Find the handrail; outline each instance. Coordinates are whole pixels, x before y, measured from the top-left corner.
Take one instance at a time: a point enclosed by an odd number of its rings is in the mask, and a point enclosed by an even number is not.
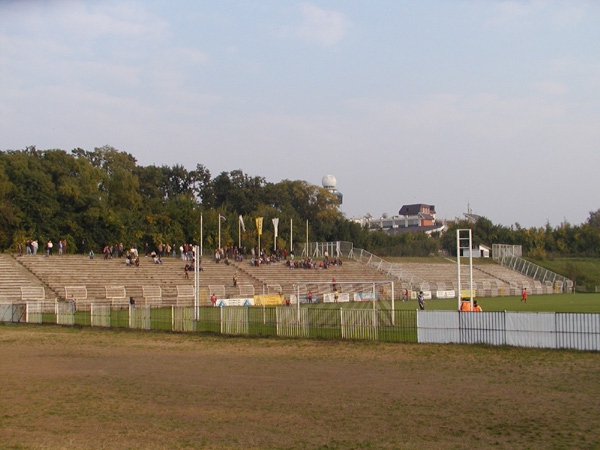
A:
[[[410,285],[419,287],[427,281],[407,271],[399,263],[391,263],[378,256],[371,253],[363,249],[355,248],[351,242],[343,241],[338,241],[334,242],[315,242],[309,243],[308,253],[306,250],[306,243],[302,255],[309,254],[315,257],[323,257],[326,250],[331,258],[336,256],[349,258],[364,264],[388,276],[395,278],[399,281]]]
[[[572,292],[573,286],[573,281],[561,275],[551,271],[515,255],[506,254],[502,254],[494,258],[498,263],[502,265],[518,272],[528,277],[545,284],[550,283],[556,288],[562,288],[562,292]]]

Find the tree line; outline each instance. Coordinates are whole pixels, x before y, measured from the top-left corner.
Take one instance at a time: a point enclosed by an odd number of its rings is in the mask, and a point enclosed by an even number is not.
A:
[[[265,250],[290,248],[292,243],[297,251],[307,238],[311,241],[347,241],[382,256],[420,256],[437,255],[440,251],[455,254],[455,228],[473,228],[474,242],[489,245],[497,243],[522,245],[525,253],[538,257],[554,254],[569,256],[600,256],[600,210],[591,213],[588,221],[581,225],[562,224],[558,227],[522,228],[517,224],[510,227],[494,225],[487,218],[480,218],[475,224],[461,221],[451,224],[447,233],[430,236],[420,233],[389,234],[382,231],[371,231],[346,218],[340,210],[337,198],[325,189],[300,180],[285,180],[273,184],[258,176],[251,176],[238,169],[213,176],[208,168],[199,163],[192,171],[180,165],[140,166],[133,155],[108,146],[96,148],[91,152],[77,147],[69,152],[60,149],[40,150],[33,146],[21,150],[0,150],[0,251],[15,251],[18,244],[34,239],[40,242],[66,240],[68,252],[100,250],[105,246],[118,244],[157,247],[161,244],[202,244],[205,248],[216,249],[221,238],[221,246],[256,247],[259,239],[254,219],[263,217],[261,245]],[[277,238],[271,221],[279,218]]]
[[[154,248],[161,244],[199,244],[201,237],[205,248],[216,248],[220,234],[222,246],[237,246],[239,242],[246,248],[257,246],[258,234],[253,219],[263,216],[264,224],[261,239],[267,249],[274,246],[274,229],[270,226],[272,218],[280,218],[277,248],[289,248],[291,242],[300,243],[306,240],[306,221],[309,221],[309,240],[353,239],[363,233],[361,227],[345,219],[338,206],[336,197],[326,190],[303,181],[284,180],[277,183],[269,183],[263,177],[246,175],[242,170],[223,172],[214,177],[204,165],[198,164],[193,171],[180,166],[140,166],[133,155],[105,145],[90,152],[77,147],[69,153],[61,149],[39,150],[34,147],[0,152],[0,249],[14,251],[19,243],[34,239],[40,242],[67,240],[67,252],[78,252],[84,244],[86,251],[97,251],[107,245],[143,246],[147,243]],[[240,215],[247,226],[238,236]],[[219,227],[219,215],[225,218]]]
[[[552,257],[600,257],[600,209],[590,212],[585,224],[575,225],[565,222],[553,228],[548,222],[545,226],[539,227],[523,228],[518,223],[509,227],[500,225],[494,225],[489,219],[481,217],[473,225],[466,221],[460,221],[451,225],[441,238],[441,246],[451,254],[456,254],[456,229],[472,228],[473,243],[489,245],[497,243],[522,246],[524,255],[534,259],[541,260]]]

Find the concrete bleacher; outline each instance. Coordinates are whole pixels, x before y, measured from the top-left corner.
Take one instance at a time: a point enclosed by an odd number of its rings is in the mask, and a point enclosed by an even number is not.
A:
[[[530,278],[514,270],[498,264],[473,265],[473,285],[479,296],[487,296],[519,295],[523,287],[532,288],[537,284]],[[446,263],[406,263],[399,264],[412,274],[426,281],[412,288],[435,291],[447,289],[458,290],[458,277],[456,263],[450,261]],[[468,280],[469,266],[461,263],[461,273],[462,289],[468,289]],[[543,293],[540,289],[532,293]]]
[[[527,288],[530,293],[534,294],[551,293],[546,288],[542,289],[537,289],[537,286],[542,286],[540,282],[536,282],[531,278],[507,267],[499,264],[487,264],[482,266],[474,266],[477,272],[483,274],[481,277],[487,277],[501,282],[503,291],[497,295],[520,295],[523,288]]]
[[[297,294],[298,285],[317,283],[330,283],[335,278],[340,292],[349,292],[351,288],[347,283],[371,282],[376,281],[395,281],[394,279],[357,261],[349,260],[344,260],[341,266],[331,265],[327,269],[317,268],[306,269],[302,268],[291,268],[284,262],[279,262],[257,266],[251,266],[248,262],[235,263],[239,271],[250,275],[258,281],[262,287],[262,292],[256,293],[281,293],[288,299],[290,295]],[[324,284],[317,287],[313,294],[318,295],[325,292],[331,292],[331,287]]]
[[[154,306],[181,305],[183,300],[193,305],[194,272],[189,272],[189,278],[185,278],[184,266],[186,262],[178,258],[164,257],[161,264],[154,264],[150,258],[140,258],[140,267],[126,266],[124,258],[105,259],[99,256],[93,259],[79,255],[68,255],[47,257],[38,255],[18,257],[17,262],[38,279],[44,281],[60,300],[74,299],[80,304],[99,303],[103,302],[121,306],[127,305],[130,297],[134,298],[137,304],[144,304]],[[219,285],[224,287],[223,291],[226,297],[233,297],[239,294],[239,289],[233,286],[233,276],[237,269],[232,265],[209,263],[201,264],[200,286]],[[254,280],[246,278],[238,272],[238,284],[251,284]]]
[[[14,259],[9,255],[5,254],[0,254],[0,302],[14,303],[32,300],[39,300],[42,294],[44,299],[53,298],[53,292],[41,282],[39,278],[22,266],[15,263]]]
[[[46,302],[75,299],[78,309],[88,309],[91,303],[105,303],[125,308],[131,296],[137,303],[153,306],[194,305],[194,275],[192,271],[186,279],[184,275],[185,260],[165,256],[162,264],[154,264],[150,258],[141,258],[140,267],[126,266],[123,258],[105,259],[101,256],[93,259],[81,255],[45,256],[20,256],[0,255],[0,298],[11,302],[24,301],[22,287],[32,287],[24,292],[38,297],[42,287]],[[335,277],[340,293],[368,290],[362,283],[381,281],[394,281],[396,300],[400,299],[404,290],[457,290],[456,263],[398,263],[407,271],[423,280],[419,286],[414,286],[365,264],[351,259],[344,259],[342,265],[311,269],[291,268],[282,262],[253,267],[247,261],[217,264],[211,258],[204,258],[200,275],[200,305],[209,305],[211,292],[222,298],[246,298],[254,295],[280,293],[289,299],[294,294],[306,295],[306,284],[313,284],[312,290],[315,296],[331,291],[330,281]],[[518,295],[524,286],[532,293],[549,293],[547,287],[508,268],[495,264],[473,265],[473,280],[478,296]],[[469,266],[463,266],[463,281]],[[237,278],[237,286],[232,285],[234,273]],[[314,283],[324,283],[315,287]]]
[[[147,304],[154,306],[193,304],[193,272],[189,273],[189,279],[185,278],[183,269],[185,262],[178,258],[165,257],[161,265],[153,264],[150,258],[140,258],[140,267],[126,266],[123,258],[105,259],[101,257],[90,259],[81,255],[45,256],[38,255],[9,258],[8,261],[30,274],[35,283],[40,284],[42,279],[58,300],[75,300],[79,309],[89,309],[89,303],[105,303],[122,307],[127,305],[129,297],[134,297],[136,304]],[[201,264],[200,281],[200,291],[205,293],[203,303],[209,305],[209,296],[214,292],[221,298],[242,298],[254,295],[280,293],[287,297],[297,292],[297,285],[303,283],[330,282],[334,277],[340,283],[339,290],[343,293],[351,288],[343,282],[391,281],[391,278],[356,261],[348,260],[341,266],[332,266],[327,269],[291,269],[283,262],[253,267],[246,261],[232,263],[227,265],[222,262],[217,264],[211,259],[205,258]],[[232,286],[234,273],[237,278],[237,287]],[[15,281],[15,287],[29,281]],[[323,286],[322,291],[330,291],[331,287]]]

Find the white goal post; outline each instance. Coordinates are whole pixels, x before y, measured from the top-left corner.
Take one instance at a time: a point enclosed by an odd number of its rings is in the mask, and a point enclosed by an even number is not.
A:
[[[291,300],[294,304],[299,300],[300,303],[332,303],[336,302],[335,295],[337,291],[337,302],[350,302],[388,300],[391,301],[395,297],[393,281],[350,281],[308,282],[304,281],[294,283],[294,289],[295,297]],[[309,291],[312,295],[312,301],[309,300]]]
[[[371,301],[375,308],[375,302],[383,300],[390,301],[392,313],[392,320],[394,320],[394,311],[395,307],[394,303],[395,295],[393,281],[332,281],[326,282],[296,282],[294,285],[294,293],[290,299],[290,303],[296,304],[298,311],[298,316],[300,316],[300,303],[315,303],[319,302],[326,303],[341,303]]]

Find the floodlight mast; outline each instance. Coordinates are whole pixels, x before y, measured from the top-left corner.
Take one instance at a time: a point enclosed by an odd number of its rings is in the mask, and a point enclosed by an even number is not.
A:
[[[458,291],[457,295],[458,301],[458,310],[461,310],[462,293],[461,284],[461,250],[468,250],[469,258],[469,298],[471,306],[470,310],[473,311],[473,272],[472,249],[472,229],[457,229],[457,264],[458,286]]]
[[[200,266],[199,268],[200,259],[199,255],[200,247],[196,245],[194,248],[194,253],[195,257],[194,262],[194,319],[197,320],[199,319],[199,296],[200,274]]]

